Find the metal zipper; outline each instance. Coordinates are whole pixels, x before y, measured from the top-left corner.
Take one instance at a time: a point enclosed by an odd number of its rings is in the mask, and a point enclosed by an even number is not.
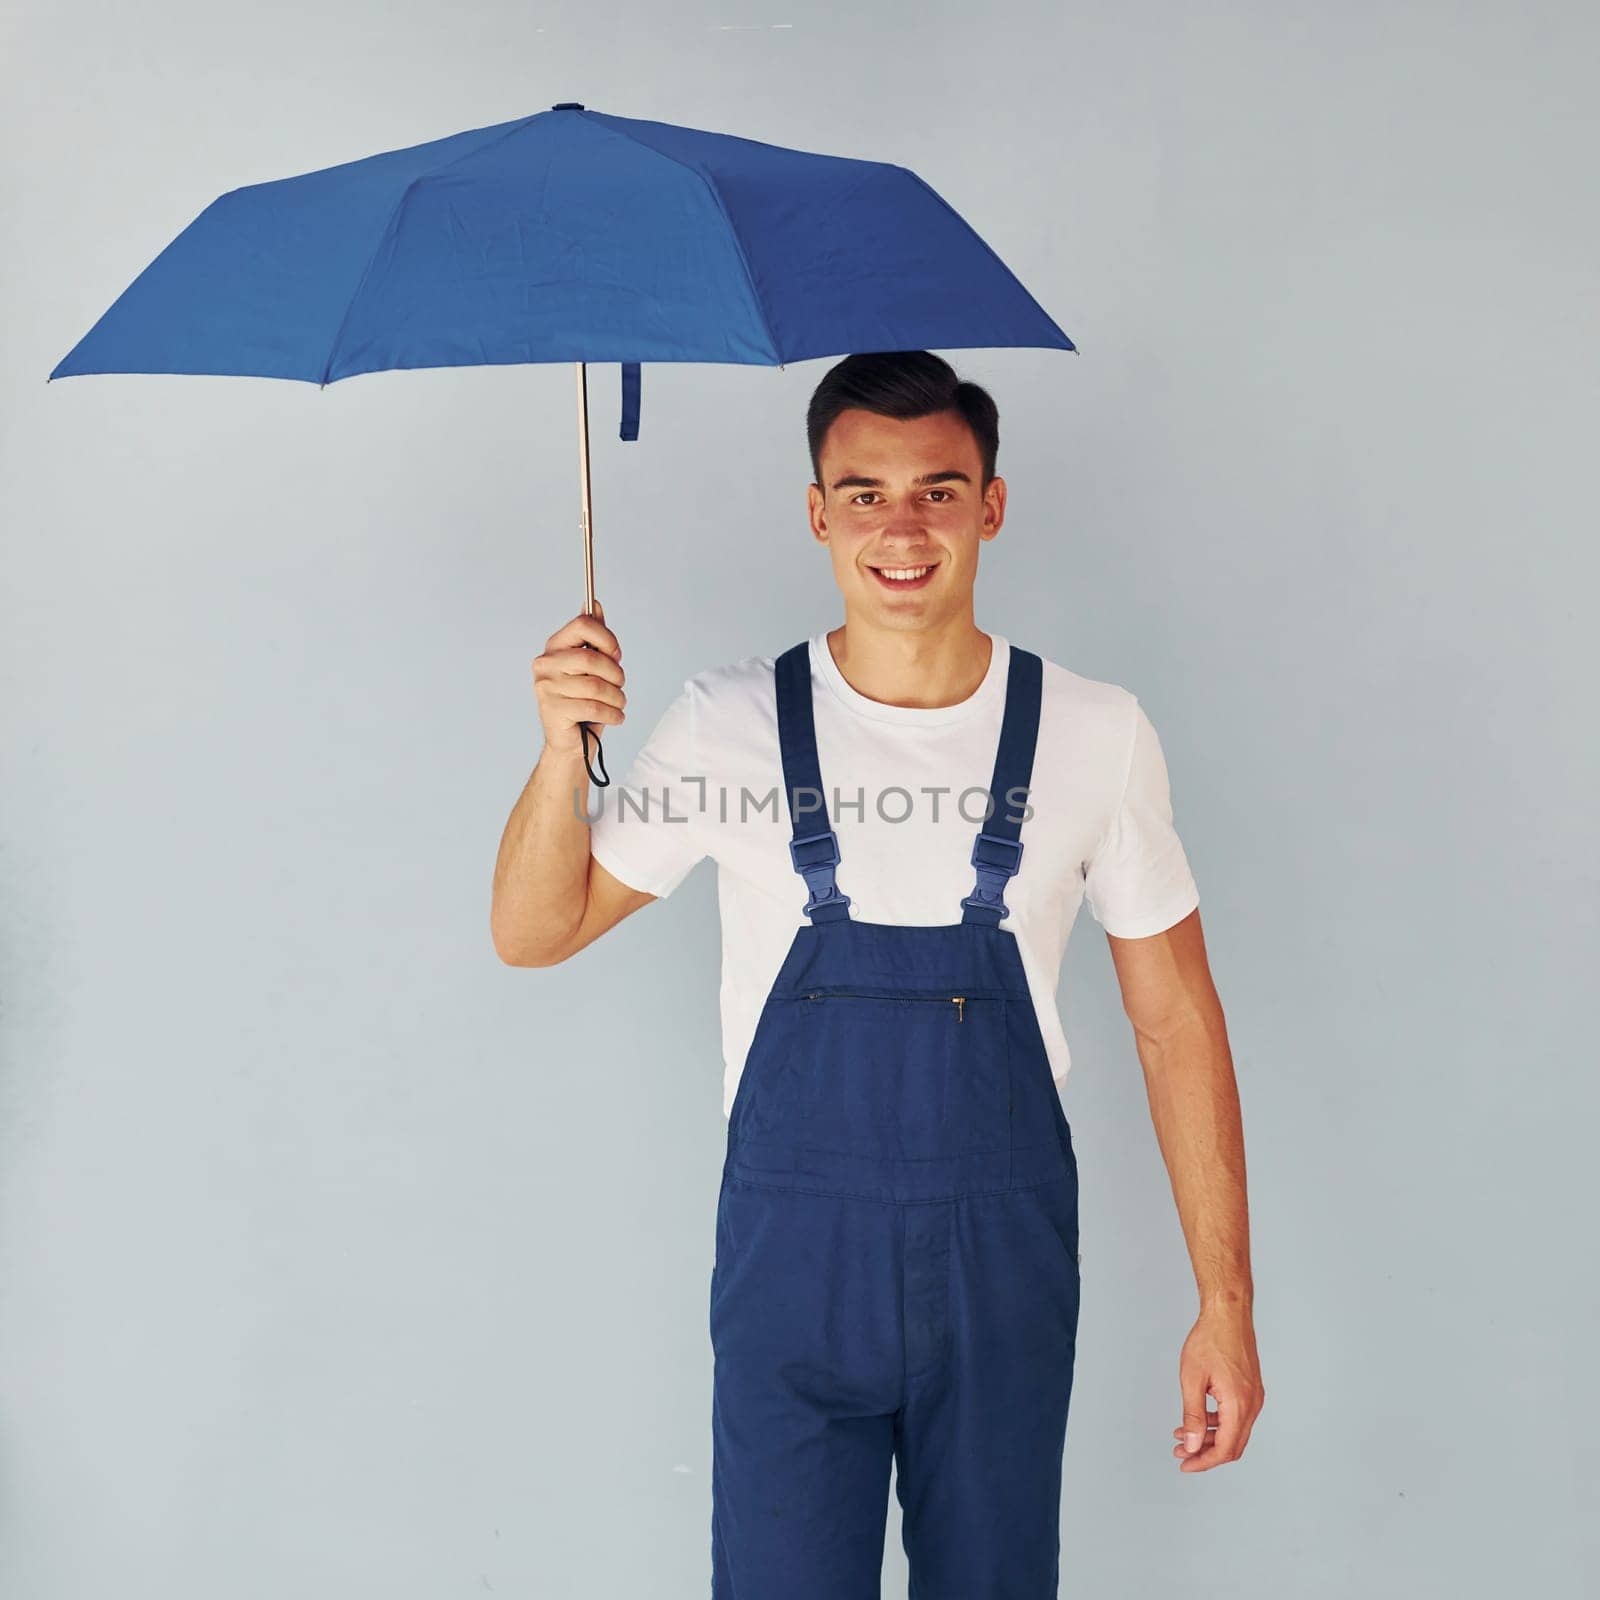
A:
[[[824,991],[809,992],[804,995],[805,1000],[812,1001],[833,997],[884,999],[899,1002],[926,1002],[939,1004],[952,1003],[957,1007],[957,1022],[964,1021],[964,1005],[968,997],[962,996],[909,995],[893,993],[877,993],[865,991],[850,991],[832,989]]]

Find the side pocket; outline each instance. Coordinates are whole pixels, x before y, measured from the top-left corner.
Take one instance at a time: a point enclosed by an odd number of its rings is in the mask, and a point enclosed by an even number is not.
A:
[[[1081,1249],[1079,1229],[1078,1189],[1075,1173],[1040,1186],[1038,1191],[1043,1202],[1052,1231],[1061,1246],[1063,1257],[1075,1273],[1081,1268]]]

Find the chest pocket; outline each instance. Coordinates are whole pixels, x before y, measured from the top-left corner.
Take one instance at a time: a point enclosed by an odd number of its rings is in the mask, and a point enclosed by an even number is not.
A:
[[[916,1161],[1007,1149],[1010,1140],[1011,1096],[1006,998],[1002,995],[823,986],[790,1001],[789,1051],[774,1077],[764,1119],[772,1134],[811,1148]]]

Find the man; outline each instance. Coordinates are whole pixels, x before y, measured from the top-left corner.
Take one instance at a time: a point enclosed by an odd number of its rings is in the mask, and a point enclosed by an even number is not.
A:
[[[1077,675],[974,624],[978,550],[1002,530],[1006,498],[993,399],[927,351],[849,356],[823,378],[809,409],[811,531],[829,553],[846,620],[774,656],[753,656],[688,678],[636,758],[616,804],[589,821],[580,724],[623,721],[621,647],[602,617],[578,616],[552,636],[532,669],[546,745],[506,828],[495,874],[492,933],[502,960],[533,967],[565,960],[639,907],[668,894],[707,853],[717,859],[723,932],[724,1111],[730,1116],[710,1309],[714,1352],[713,1595],[767,1600],[877,1596],[892,1457],[915,1593],[933,1600],[1056,1593],[1061,1460],[1078,1312],[1077,1168],[1058,1092],[1070,1061],[1054,998],[1059,964],[1080,900],[1105,927],[1199,1290],[1199,1313],[1179,1357],[1182,1416],[1171,1452],[1188,1473],[1238,1459],[1263,1401],[1253,1329],[1243,1141],[1224,1020],[1208,969],[1194,882],[1172,820],[1167,774],[1156,732],[1131,692]]]

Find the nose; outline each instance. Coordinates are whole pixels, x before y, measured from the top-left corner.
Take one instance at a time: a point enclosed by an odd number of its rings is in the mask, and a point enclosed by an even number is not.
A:
[[[907,546],[915,548],[925,545],[926,536],[919,524],[912,519],[902,518],[886,525],[880,529],[880,538],[884,546],[898,551]]]

